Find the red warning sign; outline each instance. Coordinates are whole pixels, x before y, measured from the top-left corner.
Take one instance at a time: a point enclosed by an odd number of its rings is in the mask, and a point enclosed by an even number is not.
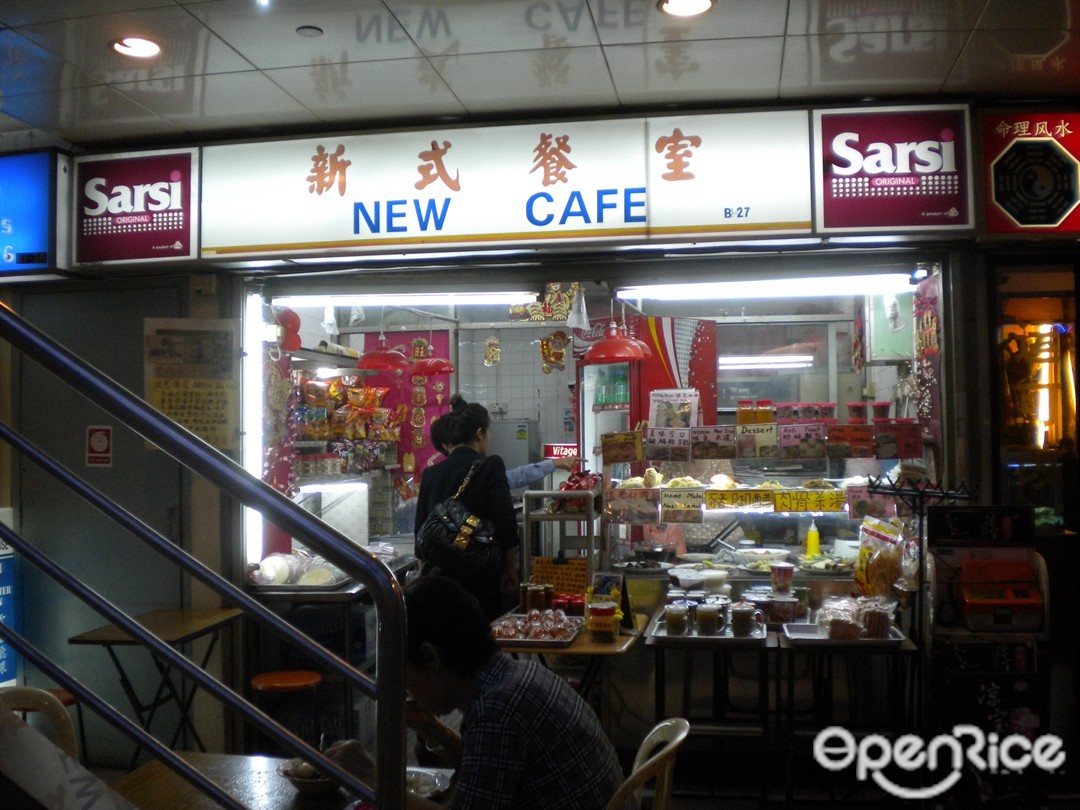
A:
[[[112,426],[92,425],[86,428],[86,465],[92,467],[111,467],[112,462],[113,446],[112,438],[113,434]]]

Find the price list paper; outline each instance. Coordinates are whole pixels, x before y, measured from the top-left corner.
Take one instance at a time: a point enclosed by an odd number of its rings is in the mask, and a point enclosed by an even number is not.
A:
[[[775,511],[784,512],[834,512],[843,511],[846,501],[845,492],[841,490],[778,490],[773,493]]]
[[[667,523],[699,523],[703,522],[704,515],[702,510],[705,502],[705,489],[666,489],[661,491],[661,521]]]
[[[747,489],[743,490],[705,490],[705,509],[731,509],[765,511],[773,511],[775,490],[760,490]]]
[[[533,559],[533,581],[542,584],[553,584],[554,593],[584,594],[588,583],[587,560],[583,558],[568,558],[564,559],[540,557]]]

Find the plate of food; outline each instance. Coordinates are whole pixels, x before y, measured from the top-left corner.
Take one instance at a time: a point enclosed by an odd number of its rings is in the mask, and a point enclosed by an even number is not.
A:
[[[433,768],[427,768],[411,766],[406,768],[406,789],[409,793],[424,798],[433,798],[445,792],[450,785],[453,773],[451,769]]]
[[[690,552],[679,555],[678,559],[683,562],[690,563],[717,562],[717,555],[712,553],[708,553]]]
[[[337,783],[325,776],[310,763],[298,758],[294,758],[282,763],[278,768],[278,773],[289,781],[301,796],[327,796],[337,791],[338,787]]]
[[[666,571],[672,568],[673,564],[668,562],[646,559],[633,559],[613,563],[612,567],[617,570],[643,570]]]
[[[804,555],[799,558],[798,563],[799,569],[803,572],[811,575],[832,576],[836,577],[854,574],[857,563],[857,558],[846,558],[831,554],[819,554],[810,556]]]
[[[772,560],[757,560],[746,564],[738,565],[736,570],[756,576],[769,576],[771,573],[771,568]]]

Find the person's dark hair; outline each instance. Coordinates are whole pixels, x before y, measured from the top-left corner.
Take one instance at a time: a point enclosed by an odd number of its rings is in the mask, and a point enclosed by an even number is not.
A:
[[[450,411],[446,416],[445,432],[441,438],[444,445],[454,445],[471,444],[475,439],[478,430],[487,430],[490,425],[490,415],[485,407],[477,403],[468,403],[458,394],[454,394],[450,401]]]
[[[466,677],[475,675],[497,650],[490,626],[477,600],[454,580],[438,575],[420,577],[409,583],[404,592],[407,620],[407,661],[417,667],[425,663],[420,648],[425,643],[433,646],[448,669],[456,675]]]
[[[435,419],[431,424],[430,429],[430,437],[433,447],[440,453],[444,455],[449,455],[446,448],[447,440],[447,422],[448,414],[444,414]]]

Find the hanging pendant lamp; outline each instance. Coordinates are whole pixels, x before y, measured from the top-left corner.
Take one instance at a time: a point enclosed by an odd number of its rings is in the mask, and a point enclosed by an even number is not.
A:
[[[414,360],[409,370],[410,375],[417,376],[424,376],[428,377],[440,374],[447,374],[454,373],[456,369],[452,363],[447,359],[435,356],[433,349],[429,343],[426,352],[426,356],[422,358]]]
[[[652,350],[647,343],[629,334],[628,328],[625,322],[620,327],[622,337],[624,337],[636,345],[641,349],[643,355],[643,359],[647,359],[653,356]]]
[[[587,364],[594,364],[623,362],[644,359],[645,355],[643,348],[634,341],[620,333],[619,327],[613,319],[609,325],[605,336],[588,347],[582,361]]]
[[[362,354],[357,364],[357,369],[375,371],[390,371],[403,370],[409,366],[409,360],[404,354],[389,347],[384,334],[380,333],[375,348]]]

